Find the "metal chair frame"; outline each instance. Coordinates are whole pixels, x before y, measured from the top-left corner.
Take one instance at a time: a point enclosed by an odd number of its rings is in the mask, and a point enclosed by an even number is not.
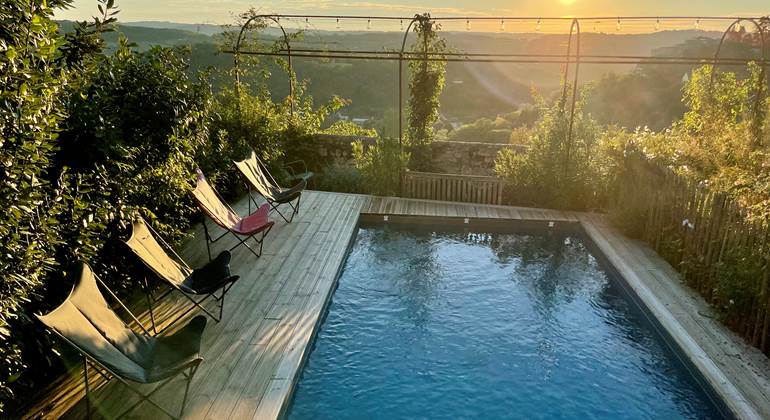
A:
[[[301,191],[296,200],[296,206],[290,202],[274,204],[277,202],[261,194],[271,208],[271,212],[274,211],[278,213],[285,222],[292,223],[294,216],[299,214],[301,195]],[[255,154],[257,165],[260,165],[263,172],[266,173],[272,182],[271,187],[281,190],[282,189],[259,157]],[[251,203],[253,202],[257,209],[259,205],[252,194],[255,189],[249,180],[245,178],[245,184],[248,190],[248,194],[250,199],[248,202],[248,210],[251,214]],[[278,208],[281,204],[288,204],[292,209],[292,213],[288,219]],[[285,165],[293,175],[293,170],[290,165],[297,163],[301,163],[305,169],[305,173],[307,173],[307,166],[303,160],[296,160]]]
[[[119,419],[132,411],[146,401],[172,419],[180,419],[183,414],[189,392],[189,386],[202,360],[191,362],[188,373],[183,371],[181,373],[186,379],[185,391],[178,417],[151,399],[152,395],[165,386],[178,376],[178,374],[165,379],[149,393],[145,394],[131,385],[128,381],[117,374],[96,359],[91,356],[79,346],[54,329],[51,329],[55,334],[76,349],[83,359],[83,374],[86,397],[86,418],[91,420],[91,402],[88,369],[89,364],[108,382],[114,378],[120,382],[128,389],[139,396],[141,399],[129,407],[114,418]],[[119,304],[130,316],[146,335],[151,334],[125,305],[106,285],[94,272],[94,276],[97,281]]]
[[[169,289],[157,297],[152,296],[152,291],[148,279],[145,277],[143,284],[148,306],[153,333],[157,335],[176,323],[197,307],[199,309],[216,322],[220,322],[222,318],[224,302],[226,293],[232,286],[234,282],[227,284],[221,288],[222,291],[221,296],[217,297],[215,292],[209,293],[200,299],[196,299],[192,296],[172,283],[167,281]],[[183,312],[171,321],[165,327],[158,331],[156,326],[153,303],[158,302],[170,295],[173,291],[177,291],[194,305]],[[173,254],[175,261],[191,271],[193,270],[186,262],[163,238],[150,224],[145,222],[151,233],[160,243],[162,247]],[[219,311],[219,316],[214,315],[202,305],[209,297],[213,297],[218,303]],[[154,270],[148,266],[158,277],[163,278],[161,274]]]

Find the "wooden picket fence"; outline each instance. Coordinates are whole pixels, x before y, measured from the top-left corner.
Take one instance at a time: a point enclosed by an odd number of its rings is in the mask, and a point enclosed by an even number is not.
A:
[[[503,183],[501,179],[491,176],[461,175],[406,171],[403,178],[402,193],[403,197],[412,198],[486,204],[502,204]]]
[[[631,231],[649,244],[682,274],[682,278],[722,312],[726,324],[766,354],[770,354],[770,292],[769,288],[770,268],[770,224],[765,220],[760,220],[725,194],[715,192],[705,186],[686,181],[669,169],[658,166],[635,154],[626,158],[626,173],[620,178],[615,198],[611,208],[611,215],[621,227],[631,227]]]

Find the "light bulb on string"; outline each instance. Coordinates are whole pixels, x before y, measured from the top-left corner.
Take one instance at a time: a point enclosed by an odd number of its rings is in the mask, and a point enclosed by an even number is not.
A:
[[[305,25],[306,29],[309,29],[310,25],[309,20],[310,19],[306,17],[305,20]]]
[[[505,21],[503,20],[501,20],[500,27],[500,32],[504,32],[505,30]]]
[[[400,30],[403,31],[404,31],[404,26],[403,19],[401,19],[400,22]]]
[[[700,19],[696,19],[694,26],[695,30],[699,30],[700,28]]]
[[[341,29],[340,23],[340,19],[338,17],[336,20],[336,28],[337,30]]]
[[[367,22],[367,30],[371,30],[372,26],[371,19],[370,17]]]
[[[466,31],[470,31],[471,29],[471,24],[469,19],[466,19]]]
[[[658,18],[657,17],[654,29],[655,31],[659,31],[660,29],[660,19]]]
[[[598,33],[598,27],[599,21],[595,21],[593,27],[593,31],[596,33]]]
[[[542,24],[541,20],[542,19],[538,18],[535,29],[536,32],[539,32],[541,28]]]
[[[616,29],[617,31],[621,31],[622,27],[620,18],[618,18],[617,21],[616,25]]]

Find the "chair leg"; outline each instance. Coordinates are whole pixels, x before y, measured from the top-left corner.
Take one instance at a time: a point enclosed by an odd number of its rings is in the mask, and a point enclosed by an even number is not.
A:
[[[88,367],[87,358],[83,355],[83,364],[84,382],[85,386],[86,414],[86,419],[91,420],[90,394],[89,382],[88,373]]]
[[[279,210],[280,204],[276,206],[272,203],[270,203],[271,206],[273,211],[279,214],[280,216],[285,222],[290,223],[293,219],[294,214],[293,212],[290,218],[288,218]],[[290,205],[291,207],[291,203],[287,203]],[[293,210],[293,205],[292,208]]]
[[[226,293],[228,289],[227,287],[223,287],[222,290],[222,294],[220,298],[219,299],[219,320],[217,320],[218,323],[222,318],[223,314],[223,310],[225,298]]]
[[[186,402],[188,397],[189,389],[193,377],[197,371],[199,364],[190,367],[190,372],[186,375],[187,381],[184,394],[182,403],[179,414],[179,418],[181,419],[183,415],[186,406]]]
[[[207,253],[208,253],[209,262],[212,261],[210,246],[211,237],[208,231],[205,215],[204,216],[203,221],[203,225],[206,238]]]
[[[145,291],[151,322],[152,328],[154,335],[158,334],[156,327],[156,321],[155,323],[151,292],[147,278],[144,278],[144,285]]]

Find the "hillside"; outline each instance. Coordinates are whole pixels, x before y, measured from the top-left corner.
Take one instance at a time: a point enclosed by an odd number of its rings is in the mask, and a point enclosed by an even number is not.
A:
[[[531,102],[531,92],[533,88],[546,95],[555,90],[560,82],[563,67],[557,64],[468,63],[447,63],[447,84],[442,96],[442,114],[452,122],[469,122],[482,117],[508,113],[521,104]],[[397,62],[387,61],[301,58],[296,56],[292,62],[299,78],[307,81],[309,94],[319,103],[337,95],[351,100],[351,104],[342,113],[352,117],[372,119],[375,125],[394,125],[398,94]],[[141,50],[154,46],[191,46],[191,69],[195,71],[212,68],[223,71],[213,73],[215,87],[233,82],[223,72],[232,66],[232,56],[218,52],[219,32],[226,28],[217,25],[162,22],[129,22],[118,26],[117,31],[106,36],[108,43],[114,45],[119,34],[123,34]],[[712,40],[718,37],[719,32],[689,31],[666,31],[644,34],[584,34],[581,39],[581,51],[587,55],[628,55],[677,54],[676,48],[687,41],[698,38]],[[444,36],[449,44],[458,51],[473,53],[524,54],[532,53],[561,54],[566,51],[567,35],[523,33],[515,34],[460,32],[445,32]],[[400,49],[402,34],[396,32],[354,31],[342,32],[309,30],[291,44],[296,48],[366,50]],[[634,69],[634,65],[582,65],[580,74],[582,83],[600,80],[606,73],[627,74]],[[288,94],[287,78],[278,67],[272,66],[268,84],[276,99]],[[278,39],[274,31],[269,30],[257,37],[264,42],[273,42]],[[688,68],[678,68],[673,78],[679,79]],[[61,22],[65,31],[72,26],[70,22]],[[707,48],[697,52],[708,55],[714,52]]]

